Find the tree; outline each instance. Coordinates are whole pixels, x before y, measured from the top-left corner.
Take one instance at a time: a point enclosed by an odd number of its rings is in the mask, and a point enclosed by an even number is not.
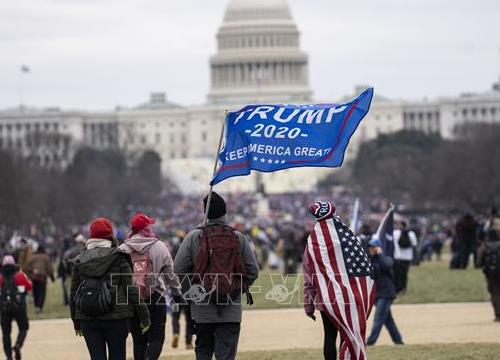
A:
[[[404,130],[393,134],[381,135],[375,140],[362,144],[357,157],[353,164],[353,183],[357,185],[360,191],[366,195],[381,195],[397,202],[406,201],[414,201],[422,198],[429,189],[426,180],[429,172],[428,167],[433,155],[443,142],[438,135],[427,135],[421,132]]]

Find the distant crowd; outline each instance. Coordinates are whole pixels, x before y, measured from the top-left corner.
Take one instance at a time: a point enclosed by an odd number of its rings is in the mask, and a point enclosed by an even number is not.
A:
[[[63,292],[62,302],[70,308],[76,334],[84,336],[92,359],[105,358],[108,350],[110,359],[124,359],[124,342],[130,329],[134,342],[134,359],[158,359],[165,340],[166,305],[173,310],[173,347],[179,347],[180,319],[184,313],[186,328],[185,347],[193,350],[192,339],[196,335],[196,359],[226,358],[231,359],[236,355],[241,318],[241,303],[235,307],[223,307],[209,303],[205,307],[189,305],[182,296],[186,294],[182,278],[177,274],[188,273],[240,273],[244,275],[240,282],[223,284],[202,278],[201,283],[208,294],[215,289],[232,301],[235,290],[246,292],[261,269],[271,269],[288,274],[301,273],[312,228],[320,218],[312,216],[308,205],[319,199],[335,198],[336,214],[355,232],[363,251],[370,257],[377,286],[375,323],[367,343],[374,345],[382,328],[386,326],[396,344],[404,344],[389,307],[397,294],[407,291],[411,266],[426,261],[449,261],[450,269],[466,269],[473,257],[473,264],[483,269],[492,298],[496,321],[500,321],[500,216],[494,207],[489,214],[475,215],[467,212],[457,217],[443,216],[432,214],[411,216],[402,211],[397,215],[393,239],[395,246],[393,259],[384,258],[381,242],[375,236],[377,228],[390,204],[386,199],[373,199],[361,206],[359,219],[356,224],[349,224],[354,208],[354,198],[350,192],[342,191],[335,194],[286,194],[263,196],[252,194],[228,195],[226,199],[214,193],[208,211],[209,227],[203,227],[203,216],[207,203],[207,196],[202,204],[198,196],[183,196],[173,199],[168,209],[130,209],[130,220],[117,225],[104,218],[95,219],[91,223],[75,225],[71,231],[33,226],[13,233],[1,239],[0,309],[2,313],[3,345],[8,359],[21,359],[21,350],[28,331],[27,302],[32,301],[36,314],[43,312],[47,293],[47,282],[60,279]],[[137,293],[125,293],[131,304],[111,306],[108,300],[123,289],[127,289],[133,284],[138,286]],[[335,321],[322,315],[326,332],[337,335]],[[12,321],[17,321],[20,331],[14,346],[10,339]],[[123,274],[118,286],[112,287],[111,274]],[[325,343],[325,358],[332,358],[331,343]],[[312,301],[306,309],[307,315],[314,318],[314,306]],[[147,277],[151,273],[156,274],[154,278]],[[451,253],[444,252],[448,245]],[[251,294],[246,301],[252,303]]]

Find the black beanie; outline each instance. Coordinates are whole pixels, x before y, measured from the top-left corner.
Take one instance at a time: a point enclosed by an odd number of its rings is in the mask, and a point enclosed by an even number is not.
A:
[[[219,218],[225,215],[226,213],[226,204],[224,200],[220,195],[215,192],[212,192],[208,214],[208,219],[211,219],[210,220]],[[208,199],[208,195],[206,196],[205,196],[203,200],[204,206],[204,212],[206,209],[206,207]]]

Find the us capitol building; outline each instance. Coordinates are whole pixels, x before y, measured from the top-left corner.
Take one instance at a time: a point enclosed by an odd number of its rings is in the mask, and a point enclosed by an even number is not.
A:
[[[300,33],[286,0],[230,0],[222,24],[217,33],[217,51],[210,59],[210,90],[205,104],[186,107],[169,101],[164,93],[152,93],[148,101],[136,107],[103,112],[62,110],[58,108],[36,109],[22,106],[17,108],[0,111],[0,148],[8,149],[40,166],[63,168],[68,164],[79,147],[84,146],[100,149],[121,148],[134,153],[150,149],[155,150],[161,157],[164,174],[173,179],[184,192],[205,191],[211,175],[216,148],[225,109],[235,110],[249,103],[314,103],[308,77],[308,55],[300,49]],[[380,134],[389,133],[404,129],[413,129],[429,133],[438,133],[445,138],[452,138],[457,125],[467,122],[500,122],[500,81],[489,91],[478,94],[465,94],[455,97],[414,102],[386,99],[376,94],[369,113],[351,139],[346,156],[352,159],[361,142],[375,138]],[[268,192],[308,190],[314,187],[318,179],[334,170],[315,168],[302,168],[261,175]],[[217,187],[224,191],[253,190],[255,186],[254,175],[229,179]],[[359,86],[350,95],[332,102],[348,101],[358,95],[366,86]]]

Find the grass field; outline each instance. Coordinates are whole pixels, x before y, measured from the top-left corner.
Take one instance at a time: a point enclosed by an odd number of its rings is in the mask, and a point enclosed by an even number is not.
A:
[[[424,263],[420,266],[411,268],[410,273],[409,288],[406,294],[402,295],[397,299],[397,303],[402,304],[448,302],[472,302],[485,301],[489,299],[482,272],[472,268],[462,271],[449,271],[447,261]],[[296,307],[301,306],[302,290],[302,276],[290,276],[286,278],[279,274],[272,274],[262,271],[252,290],[255,304],[250,309],[263,309]],[[62,318],[69,316],[69,308],[62,306],[62,291],[60,281],[49,285],[47,299],[44,313],[36,315],[30,305],[30,319]],[[282,300],[281,303],[275,300]],[[282,285],[286,285],[286,289]]]
[[[384,346],[368,348],[368,356],[370,360],[384,360],[388,359],[395,360],[494,360],[499,358],[500,350],[500,344],[448,344],[444,345],[415,345],[399,347],[391,346]],[[282,360],[323,359],[321,350],[298,349],[300,350],[269,351],[267,352],[245,352],[238,354],[238,360]],[[194,358],[191,354],[190,356],[169,356],[161,359],[180,360],[190,360]]]

